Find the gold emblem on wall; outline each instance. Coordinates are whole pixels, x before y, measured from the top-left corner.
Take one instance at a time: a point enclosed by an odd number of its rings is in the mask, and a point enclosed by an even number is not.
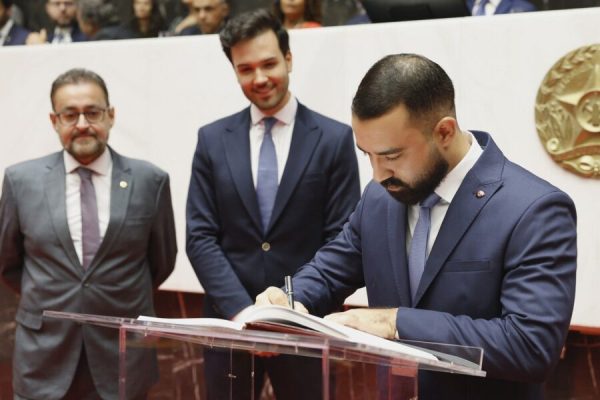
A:
[[[579,48],[569,53],[556,62],[544,78],[537,95],[535,109],[536,128],[541,142],[554,161],[570,171],[585,177],[600,178],[600,43]]]

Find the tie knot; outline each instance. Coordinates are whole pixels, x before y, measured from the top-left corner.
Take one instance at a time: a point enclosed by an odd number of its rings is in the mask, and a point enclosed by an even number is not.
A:
[[[266,117],[263,119],[265,130],[265,134],[270,133],[274,125],[276,124],[277,120],[275,117]]]
[[[77,170],[77,171],[79,175],[82,180],[91,180],[91,179],[93,172],[93,171],[87,168],[83,167],[79,167]]]
[[[432,192],[431,194],[422,201],[420,203],[420,207],[423,208],[431,208],[436,205],[440,198],[435,192]]]

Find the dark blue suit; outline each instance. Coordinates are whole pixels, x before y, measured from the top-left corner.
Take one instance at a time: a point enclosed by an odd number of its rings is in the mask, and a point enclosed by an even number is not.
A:
[[[13,24],[5,41],[3,45],[5,46],[16,45],[25,45],[27,37],[30,32],[26,29],[18,25]]]
[[[73,42],[82,42],[87,41],[89,40],[87,36],[80,30],[77,24],[72,25],[71,36]],[[54,36],[54,31],[53,29],[48,31],[47,41],[48,43],[52,43]]]
[[[318,252],[313,260],[301,269],[294,278],[296,300],[301,301],[312,313],[326,314],[356,288],[366,285],[370,307],[399,307],[396,326],[400,338],[405,339],[482,347],[484,351],[483,369],[487,371],[486,379],[422,371],[419,375],[419,399],[542,399],[541,384],[557,362],[568,329],[574,301],[576,260],[576,218],[574,204],[566,194],[506,159],[487,133],[474,132],[484,152],[466,176],[451,203],[429,256],[416,296],[415,307],[411,306],[405,244],[407,217],[406,206],[392,198],[379,183],[372,182],[367,186],[357,208],[338,237]],[[478,190],[486,194],[482,197],[475,196]]]
[[[497,7],[494,14],[507,14],[512,13],[525,12],[536,11],[537,9],[535,5],[525,0],[502,0]],[[472,11],[473,7],[475,3],[475,0],[467,0],[466,3],[468,10]]]
[[[317,250],[328,241],[335,237],[354,208],[360,196],[358,170],[351,128],[310,110],[299,103],[296,115],[289,154],[281,180],[268,229],[263,233],[257,199],[251,171],[249,134],[250,124],[249,108],[201,128],[198,134],[198,144],[194,157],[187,203],[187,254],[196,273],[207,294],[203,316],[230,319],[243,309],[253,304],[255,297],[269,286],[282,286],[286,275],[293,275],[300,266],[309,261]],[[283,370],[278,367],[273,373]]]

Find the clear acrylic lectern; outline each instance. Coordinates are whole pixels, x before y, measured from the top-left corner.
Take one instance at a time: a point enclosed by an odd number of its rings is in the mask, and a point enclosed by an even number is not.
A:
[[[150,387],[148,399],[205,399],[206,387],[218,383],[204,381],[204,354],[208,351],[218,351],[233,356],[241,352],[250,354],[252,380],[254,361],[258,357],[275,357],[287,355],[315,360],[321,366],[322,400],[347,399],[415,399],[418,394],[417,374],[419,370],[427,370],[484,377],[485,373],[481,368],[483,352],[480,348],[416,342],[405,344],[427,350],[436,357],[421,357],[409,354],[393,354],[378,347],[355,343],[318,334],[313,335],[272,332],[250,329],[240,331],[215,327],[203,327],[143,321],[135,319],[63,312],[45,311],[43,317],[69,320],[79,323],[114,328],[119,336],[119,366],[112,366],[119,369],[119,399],[124,400],[134,398],[141,385],[137,380],[144,376],[146,387]],[[273,398],[269,393],[255,394],[253,390],[247,397],[258,400]],[[224,385],[238,378],[233,372],[222,375]],[[147,382],[148,377],[140,372],[155,369],[157,364],[159,369],[151,374],[153,382]],[[141,365],[135,360],[152,360]],[[234,394],[230,393],[229,398],[236,399]]]

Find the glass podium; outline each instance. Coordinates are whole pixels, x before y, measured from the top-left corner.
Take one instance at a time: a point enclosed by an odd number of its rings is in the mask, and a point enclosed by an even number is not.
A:
[[[427,350],[433,357],[393,353],[379,347],[351,342],[318,334],[283,333],[250,329],[240,330],[218,327],[202,327],[170,323],[142,321],[136,319],[52,311],[44,311],[44,318],[54,318],[95,326],[114,328],[119,340],[119,365],[106,367],[119,369],[119,400],[135,399],[140,393],[140,387],[149,388],[148,399],[205,399],[208,391],[213,393],[219,388],[217,398],[225,400],[243,398],[258,400],[275,398],[273,393],[258,390],[263,387],[259,365],[286,358],[315,367],[316,376],[301,375],[301,386],[316,386],[317,395],[312,397],[325,400],[348,399],[402,399],[416,399],[418,395],[418,371],[423,370],[486,377],[482,368],[483,350],[479,348],[420,342],[402,342],[408,346]],[[221,359],[219,373],[208,373],[214,371],[212,360],[215,354]],[[237,362],[241,359],[245,360],[247,372],[239,373]],[[278,379],[290,377],[290,386],[293,374],[283,370]],[[236,391],[242,381],[246,383],[240,387],[249,392],[242,395]],[[270,379],[275,383],[275,375]]]

